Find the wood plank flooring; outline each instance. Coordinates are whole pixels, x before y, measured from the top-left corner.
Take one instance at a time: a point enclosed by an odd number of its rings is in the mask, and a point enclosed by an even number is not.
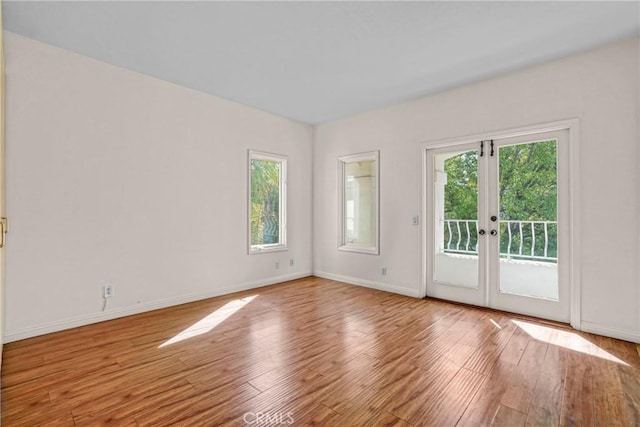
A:
[[[71,426],[76,425],[171,426],[314,425],[341,426],[592,426],[640,426],[640,358],[634,344],[574,331],[563,326],[498,312],[451,304],[441,301],[415,299],[313,277],[55,333],[5,345],[2,372],[2,426]]]

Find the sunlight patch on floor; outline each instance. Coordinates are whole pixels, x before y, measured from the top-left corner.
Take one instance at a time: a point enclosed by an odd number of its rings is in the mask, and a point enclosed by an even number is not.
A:
[[[627,363],[606,351],[574,332],[553,328],[518,320],[510,320],[524,331],[529,334],[532,338],[571,350],[610,361],[628,366]]]
[[[256,298],[259,295],[255,295],[231,301],[197,322],[162,344],[157,348],[162,348],[178,342],[207,333],[212,330],[221,323]]]
[[[490,321],[496,328],[501,330],[502,328],[497,322],[492,319],[489,319]]]

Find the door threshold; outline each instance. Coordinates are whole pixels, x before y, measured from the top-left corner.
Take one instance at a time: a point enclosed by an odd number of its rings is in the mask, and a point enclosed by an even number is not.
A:
[[[533,316],[510,312],[489,307],[478,306],[471,304],[427,296],[422,299],[427,300],[437,301],[460,306],[467,307],[489,312],[499,313],[522,320],[532,321],[549,326],[573,331],[577,331],[570,324],[542,318]],[[638,344],[638,352],[640,356],[640,344]]]

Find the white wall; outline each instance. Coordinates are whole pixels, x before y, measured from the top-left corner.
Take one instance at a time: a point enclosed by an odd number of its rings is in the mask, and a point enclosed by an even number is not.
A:
[[[580,167],[581,223],[575,226],[581,240],[581,316],[583,329],[640,342],[639,228],[640,162],[639,97],[640,64],[638,39],[631,39],[582,54],[402,104],[317,126],[314,147],[314,269],[316,274],[416,296],[420,295],[421,265],[421,227],[411,225],[411,217],[421,212],[421,158],[419,148],[423,142],[526,126],[576,117],[580,119]],[[337,156],[380,149],[381,247],[379,256],[341,252],[337,250]],[[387,276],[380,276],[381,266],[387,266]]]
[[[512,74],[342,120],[312,127],[112,66],[5,32],[7,87],[7,212],[11,222],[8,237],[6,284],[6,341],[309,274],[313,269],[317,274],[411,295],[420,296],[421,258],[421,226],[411,226],[411,216],[420,214],[422,173],[419,146],[424,142],[577,117],[581,120],[580,150],[582,214],[577,229],[581,237],[581,311],[584,329],[640,341],[640,239],[639,62],[637,38]],[[337,251],[337,156],[381,149],[381,251],[379,256]],[[246,247],[246,150],[250,148],[289,156],[289,251],[249,256]],[[114,283],[116,294],[103,314],[102,285]],[[388,276],[380,276],[381,266],[387,266]],[[295,260],[294,268],[288,266],[289,256]]]
[[[7,210],[11,223],[6,260],[6,341],[154,308],[307,275],[312,272],[311,239],[312,127],[122,69],[5,32],[7,97],[6,120]],[[289,252],[247,255],[246,194],[247,152],[249,148],[288,156],[288,234]],[[115,294],[103,314],[102,286],[108,282],[115,286]],[[289,257],[294,259],[295,267],[289,267]],[[280,261],[281,269],[275,270],[275,261]]]

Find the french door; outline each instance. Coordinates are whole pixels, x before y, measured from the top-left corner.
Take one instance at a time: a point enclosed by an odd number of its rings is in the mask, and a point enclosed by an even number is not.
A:
[[[427,181],[427,295],[444,299],[566,322],[569,318],[569,284],[565,260],[568,228],[568,131],[563,130],[433,148],[426,151]]]

